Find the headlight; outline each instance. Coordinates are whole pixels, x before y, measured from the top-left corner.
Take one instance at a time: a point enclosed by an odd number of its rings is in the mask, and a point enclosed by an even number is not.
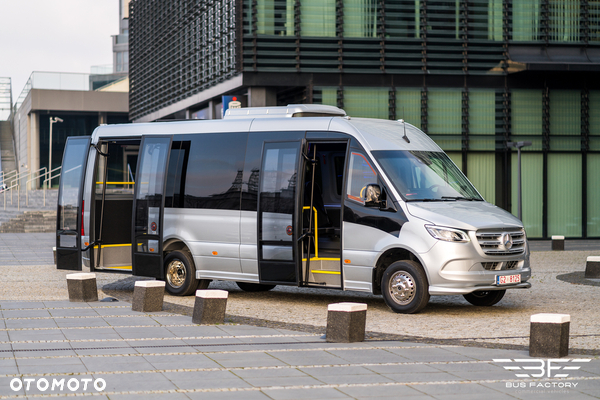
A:
[[[451,242],[469,242],[470,240],[467,234],[463,231],[455,229],[443,227],[439,227],[430,225],[426,225],[425,227],[432,237],[437,238],[435,239]]]

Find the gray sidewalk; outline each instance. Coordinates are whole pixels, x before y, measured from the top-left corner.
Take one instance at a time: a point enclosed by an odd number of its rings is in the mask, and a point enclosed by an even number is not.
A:
[[[170,312],[150,313],[133,312],[126,300],[130,294],[123,288],[119,302],[69,303],[66,288],[66,271],[57,271],[52,263],[53,234],[0,234],[0,398],[41,398],[55,396],[90,396],[107,399],[324,399],[343,398],[368,399],[405,397],[409,399],[583,399],[600,398],[600,358],[597,354],[597,287],[567,284],[554,278],[566,270],[567,260],[573,257],[586,258],[576,252],[544,253],[536,270],[538,292],[518,292],[505,307],[480,308],[439,301],[429,306],[431,311],[409,316],[392,314],[378,297],[364,296],[315,295],[310,292],[289,290],[254,297],[217,282],[217,287],[230,290],[227,315],[243,317],[247,308],[262,311],[261,317],[274,322],[272,328],[230,323],[213,326],[192,325],[191,317],[179,314],[175,301],[192,302],[193,298],[166,298]],[[373,340],[352,344],[327,343],[317,332],[324,321],[327,302],[356,301],[369,303],[367,323],[371,330],[382,332],[387,328],[408,338],[400,340]],[[562,312],[566,310],[573,313],[571,332],[571,354],[559,361],[530,359],[526,346],[529,314],[537,312]],[[98,288],[123,285],[123,275],[98,274]],[[453,338],[453,332],[461,333],[454,342],[435,340],[425,344],[427,338]],[[520,327],[516,339],[508,327],[516,321]],[[282,317],[292,311],[294,325]],[[502,344],[523,342],[512,349]],[[548,304],[551,294],[561,301]],[[517,373],[528,373],[528,378],[516,377]],[[105,291],[99,290],[100,298],[107,296]],[[587,351],[578,355],[578,347]],[[581,368],[565,370],[564,366]]]
[[[397,341],[369,341],[353,344],[328,343],[317,335],[287,330],[228,324],[209,326],[193,325],[189,317],[163,312],[149,314],[131,311],[130,305],[123,302],[71,303],[67,301],[0,301],[0,398],[37,397],[80,394],[109,399],[324,399],[343,398],[366,399],[407,397],[411,399],[464,399],[484,397],[488,399],[590,399],[600,397],[600,360],[594,357],[570,355],[569,359],[581,358],[592,360],[581,364],[581,370],[570,371],[567,378],[516,379],[513,371],[505,370],[507,360],[538,368],[525,351],[487,349],[474,347],[431,345]]]

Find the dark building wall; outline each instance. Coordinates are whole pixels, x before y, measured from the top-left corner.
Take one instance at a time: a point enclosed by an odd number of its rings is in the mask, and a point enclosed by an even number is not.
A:
[[[165,2],[145,0],[132,0],[130,4],[129,35],[130,47],[130,116],[132,120],[184,99],[231,77],[236,73],[235,64],[235,36],[236,32],[234,0],[203,1],[199,0],[176,0]]]

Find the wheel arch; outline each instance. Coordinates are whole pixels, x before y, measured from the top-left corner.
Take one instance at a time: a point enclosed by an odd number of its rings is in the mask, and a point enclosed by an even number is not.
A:
[[[170,253],[174,251],[180,251],[185,252],[188,254],[191,261],[195,269],[195,264],[192,253],[187,244],[182,240],[178,238],[170,238],[165,241],[163,245],[163,258],[167,256]]]
[[[397,261],[404,260],[410,260],[419,264],[422,268],[429,282],[429,275],[420,258],[410,250],[404,248],[394,247],[387,250],[380,255],[375,265],[375,268],[373,272],[373,294],[381,294],[381,284],[383,275],[388,266]]]

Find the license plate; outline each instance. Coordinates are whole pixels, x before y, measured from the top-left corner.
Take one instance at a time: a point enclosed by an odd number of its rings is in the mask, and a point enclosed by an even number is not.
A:
[[[496,276],[496,284],[501,285],[507,284],[520,283],[521,281],[521,277],[520,273],[515,275],[508,275]]]

